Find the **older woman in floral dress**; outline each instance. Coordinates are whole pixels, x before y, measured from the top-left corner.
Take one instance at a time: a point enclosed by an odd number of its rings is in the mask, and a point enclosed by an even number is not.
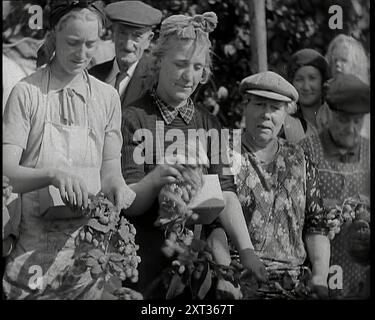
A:
[[[321,296],[326,296],[330,246],[326,235],[328,230],[324,217],[324,211],[318,186],[316,171],[305,155],[301,147],[291,144],[277,136],[287,114],[295,105],[298,95],[294,87],[278,74],[271,72],[263,72],[246,78],[241,82],[240,91],[248,101],[245,111],[246,129],[242,136],[242,153],[233,153],[233,159],[238,167],[235,174],[235,182],[254,250],[267,267],[269,279],[286,272],[298,283],[303,265],[308,257],[312,267],[311,286]],[[222,264],[230,264],[229,248],[223,229],[219,227],[212,232],[210,242],[213,248],[215,259]]]
[[[370,141],[360,135],[361,129],[366,115],[370,110],[370,86],[353,75],[340,73],[332,80],[327,91],[326,98],[329,108],[329,122],[328,128],[318,135],[311,136],[301,141],[301,145],[317,168],[320,178],[322,197],[327,209],[342,205],[346,199],[356,198],[360,195],[370,197]],[[330,296],[336,298],[363,299],[366,294],[363,289],[367,282],[366,275],[369,271],[367,265],[362,265],[353,260],[347,249],[348,245],[356,244],[350,238],[351,231],[350,224],[344,224],[340,228],[338,233],[331,242],[331,262],[332,270],[342,270],[339,275],[335,272],[330,273],[330,281],[334,284],[330,291]],[[360,246],[369,246],[368,240],[360,240]]]

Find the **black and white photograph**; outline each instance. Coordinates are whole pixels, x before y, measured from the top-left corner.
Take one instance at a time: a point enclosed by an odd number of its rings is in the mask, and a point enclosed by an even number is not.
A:
[[[2,139],[3,151],[2,257],[1,262],[2,300],[136,300],[135,319],[186,316],[220,316],[229,319],[240,310],[235,307],[241,300],[296,301],[355,301],[371,299],[370,256],[371,212],[370,105],[370,0],[128,0],[122,1],[38,0],[32,1],[3,1],[3,83]]]

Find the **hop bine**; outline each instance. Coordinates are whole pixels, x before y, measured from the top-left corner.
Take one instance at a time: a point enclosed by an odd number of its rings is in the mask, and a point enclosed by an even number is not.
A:
[[[159,194],[159,215],[155,224],[163,229],[165,233],[165,242],[162,248],[163,253],[171,260],[171,266],[164,271],[160,277],[165,285],[167,291],[166,295],[166,299],[172,299],[182,294],[186,294],[187,288],[192,299],[204,299],[212,285],[212,277],[228,280],[238,287],[238,282],[240,271],[233,266],[224,266],[217,264],[214,260],[210,249],[205,241],[196,238],[192,230],[187,225],[192,224],[199,217],[188,208],[189,204],[197,193],[199,193],[203,185],[203,171],[201,166],[197,166],[185,165],[184,180],[179,182],[166,185],[162,188]]]
[[[138,281],[138,265],[142,259],[136,254],[139,247],[135,242],[136,229],[126,218],[120,215],[120,211],[101,193],[96,196],[90,196],[88,209],[83,212],[89,221],[79,230],[75,239],[76,249],[74,255],[74,264],[59,277],[54,282],[45,292],[43,299],[59,297],[63,299],[84,299],[89,296],[100,297],[103,291],[104,283],[109,281],[112,277],[116,277],[122,280],[128,279],[134,283]],[[128,300],[132,299],[139,300],[143,297],[138,293],[132,290],[125,288],[120,288],[111,293],[115,299],[123,299]],[[86,279],[91,277],[91,281],[86,281],[87,285],[79,294],[73,288]]]

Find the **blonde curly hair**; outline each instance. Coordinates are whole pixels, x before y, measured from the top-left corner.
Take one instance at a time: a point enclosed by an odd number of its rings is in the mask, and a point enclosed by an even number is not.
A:
[[[357,77],[369,85],[370,79],[370,71],[369,58],[364,48],[361,43],[354,38],[350,36],[343,34],[338,34],[330,43],[327,50],[326,57],[331,70],[333,77],[335,74],[334,70],[335,62],[335,57],[334,53],[338,51],[342,52],[343,48],[348,48],[348,53],[347,60],[348,58],[349,71],[348,73]]]
[[[149,64],[149,76],[145,81],[148,88],[154,87],[157,83],[160,69],[160,61],[174,45],[176,41],[182,40],[183,41],[194,40],[194,45],[203,45],[206,49],[206,63],[203,69],[203,74],[201,82],[203,84],[207,82],[211,74],[212,59],[211,58],[211,42],[208,36],[216,27],[217,23],[217,15],[213,12],[207,12],[201,15],[196,15],[192,17],[183,15],[173,15],[165,19],[162,23],[159,37],[151,52],[152,59],[152,63]]]

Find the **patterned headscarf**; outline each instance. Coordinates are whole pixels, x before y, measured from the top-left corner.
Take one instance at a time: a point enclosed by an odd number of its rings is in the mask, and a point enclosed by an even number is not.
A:
[[[176,34],[178,38],[185,39],[196,39],[198,33],[203,33],[207,34],[211,32],[216,28],[218,21],[216,14],[213,12],[207,12],[201,15],[196,15],[192,17],[183,15],[174,15],[167,18],[162,22],[160,33],[160,37],[168,37],[171,33]]]
[[[106,17],[104,11],[101,1],[95,1],[69,0],[55,0],[51,2],[50,7],[49,22],[49,26],[51,30],[56,26],[63,16],[67,14],[71,11],[77,8],[86,8],[95,12],[96,12],[101,19],[104,26],[106,22]],[[37,55],[37,68],[45,64],[50,62],[53,56],[54,49],[49,49],[50,46],[46,44],[47,38],[42,45],[38,50]]]
[[[180,40],[192,40],[203,43],[208,46],[208,50],[211,48],[211,43],[208,35],[216,28],[218,21],[216,14],[213,12],[207,12],[201,15],[190,16],[180,15],[173,15],[167,18],[162,22],[159,37],[155,46],[152,51],[152,55],[154,59],[154,63],[150,63],[147,75],[143,80],[143,86],[148,89],[152,88],[157,84],[160,67],[157,61],[167,53],[165,52],[171,49],[169,44],[176,40],[171,37],[175,37]],[[211,72],[211,65],[210,50],[207,51],[206,67],[204,65],[204,77],[200,83],[205,83],[208,79]]]
[[[51,0],[49,21],[51,30],[59,22],[61,18],[71,11],[77,8],[85,8],[92,9],[98,13],[104,24],[106,17],[102,6],[100,1],[81,0],[56,0],[52,1]]]

